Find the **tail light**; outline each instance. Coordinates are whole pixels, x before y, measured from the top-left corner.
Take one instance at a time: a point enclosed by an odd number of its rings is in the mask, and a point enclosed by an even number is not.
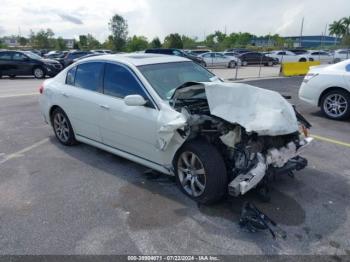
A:
[[[44,85],[42,83],[39,88],[39,93],[42,94],[43,94],[44,89]]]

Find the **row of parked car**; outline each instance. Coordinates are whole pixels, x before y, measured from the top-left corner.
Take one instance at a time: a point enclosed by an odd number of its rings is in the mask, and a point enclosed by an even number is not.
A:
[[[8,76],[11,78],[18,76],[28,75],[32,75],[36,78],[40,79],[46,76],[52,77],[59,73],[62,69],[79,60],[80,59],[92,56],[95,56],[112,53],[108,50],[75,51],[55,51],[49,52],[40,56],[39,54],[32,51],[8,50],[0,50],[0,77],[4,76]]]
[[[253,52],[244,48],[236,49],[230,49],[223,52],[213,52],[207,49],[193,50],[184,50],[172,48],[153,48],[141,52],[169,55],[173,55],[187,58],[205,67],[221,67],[234,68],[238,66],[257,65],[272,66],[279,63],[288,62],[322,61],[320,63],[336,63],[349,58],[350,54],[350,49],[337,50],[332,53],[318,50],[304,50],[300,49],[284,50],[279,50],[268,52]],[[39,52],[35,50],[29,51],[24,51],[0,50],[0,76],[7,75],[13,78],[19,75],[33,75],[37,78],[43,78],[46,76],[54,76],[64,68],[81,59],[93,56],[96,56],[113,53],[109,50],[96,50],[84,51],[80,50],[64,51]]]

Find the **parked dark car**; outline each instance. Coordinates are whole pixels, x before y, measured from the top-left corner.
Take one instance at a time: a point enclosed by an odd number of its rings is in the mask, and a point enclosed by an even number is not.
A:
[[[153,49],[149,49],[145,50],[145,53],[152,53],[170,55],[174,55],[184,57],[189,59],[203,66],[205,65],[205,63],[203,59],[199,57],[189,54],[179,49],[169,48],[155,48]]]
[[[58,61],[64,66],[62,67],[66,67],[68,66],[74,62],[74,59],[84,56],[88,55],[93,53],[89,51],[70,51],[72,52],[68,52],[65,57],[56,59]]]
[[[267,56],[261,53],[257,52],[251,52],[247,53],[244,53],[239,55],[238,57],[241,61],[242,66],[244,66],[254,64],[262,64],[266,66],[273,66],[273,65],[278,63],[278,60],[275,59]]]
[[[55,60],[45,59],[40,56],[29,51],[0,51],[0,76],[4,76],[6,75],[12,78],[21,75],[34,75],[35,78],[43,78],[47,75],[52,77],[61,71],[63,67],[60,63]]]

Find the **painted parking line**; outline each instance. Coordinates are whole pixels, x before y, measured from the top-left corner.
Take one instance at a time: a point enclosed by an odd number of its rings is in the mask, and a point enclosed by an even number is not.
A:
[[[15,158],[22,157],[24,153],[25,153],[40,146],[45,143],[49,141],[49,138],[46,138],[33,144],[32,145],[25,148],[19,151],[6,156],[1,160],[0,161],[0,165],[10,160]]]
[[[321,136],[317,135],[315,135],[311,134],[310,136],[318,140],[319,140],[335,144],[343,146],[348,147],[350,148],[350,143],[348,143],[334,139]]]
[[[1,95],[0,93],[0,98],[8,98],[15,97],[30,96],[39,95],[37,92],[35,93],[23,93],[19,94],[7,95]]]

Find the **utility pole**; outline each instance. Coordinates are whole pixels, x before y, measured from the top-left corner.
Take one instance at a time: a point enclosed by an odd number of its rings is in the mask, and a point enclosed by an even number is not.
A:
[[[303,16],[302,20],[300,33],[299,46],[300,48],[302,44],[302,38],[303,30],[304,18]]]

